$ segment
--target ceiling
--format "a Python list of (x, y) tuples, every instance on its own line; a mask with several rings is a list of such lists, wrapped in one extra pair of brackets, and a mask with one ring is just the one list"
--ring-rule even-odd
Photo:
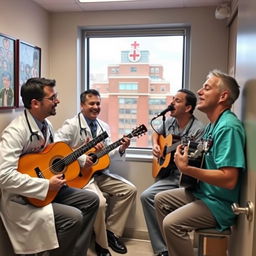
[(85, 11), (116, 10), (139, 9), (144, 9), (167, 8), (175, 8), (194, 7), (213, 6), (217, 6), (224, 2), (230, 2), (230, 0), (124, 0), (120, 2), (116, 2), (116, 0), (113, 0), (113, 2), (86, 3), (81, 3), (77, 0), (29, 0), (35, 2), (39, 5), (45, 9), (50, 12), (74, 12)]

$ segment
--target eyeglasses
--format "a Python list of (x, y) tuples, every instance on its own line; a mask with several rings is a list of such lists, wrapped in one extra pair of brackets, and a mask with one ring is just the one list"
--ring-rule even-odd
[(50, 97), (46, 97), (42, 98), (45, 99), (49, 100), (53, 102), (57, 100), (58, 96), (58, 94), (56, 93), (54, 94)]

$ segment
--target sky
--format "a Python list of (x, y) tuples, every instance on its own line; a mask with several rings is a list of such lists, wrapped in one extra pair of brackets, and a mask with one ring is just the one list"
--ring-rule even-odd
[(90, 67), (91, 73), (102, 73), (107, 76), (107, 65), (119, 64), (121, 61), (121, 51), (126, 51), (131, 49), (131, 44), (135, 41), (140, 44), (139, 49), (149, 51), (149, 64), (158, 64), (163, 65), (164, 69), (164, 79), (171, 83), (171, 93), (175, 93), (179, 89), (182, 87), (182, 76), (183, 44), (183, 36), (155, 36), (153, 37), (129, 37), (95, 38), (90, 38)]

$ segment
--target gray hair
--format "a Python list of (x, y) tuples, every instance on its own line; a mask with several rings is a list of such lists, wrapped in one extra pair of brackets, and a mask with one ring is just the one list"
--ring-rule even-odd
[(218, 70), (212, 70), (214, 71), (210, 71), (207, 77), (208, 78), (212, 77), (213, 76), (220, 78), (221, 83), (220, 84), (220, 89), (224, 89), (229, 91), (229, 96), (228, 101), (227, 103), (231, 106), (236, 100), (239, 96), (240, 91), (240, 87), (235, 79), (231, 76)]

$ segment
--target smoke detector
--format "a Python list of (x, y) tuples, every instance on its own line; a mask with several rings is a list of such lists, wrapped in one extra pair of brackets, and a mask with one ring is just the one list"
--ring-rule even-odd
[(230, 17), (230, 12), (231, 12), (229, 3), (223, 3), (218, 6), (217, 7), (215, 11), (215, 18), (218, 19), (224, 19)]

